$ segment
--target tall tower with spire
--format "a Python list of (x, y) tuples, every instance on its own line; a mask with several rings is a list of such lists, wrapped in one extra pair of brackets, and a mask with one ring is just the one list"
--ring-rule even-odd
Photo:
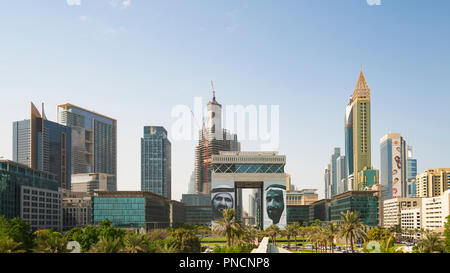
[[(370, 88), (367, 83), (362, 70), (361, 69), (356, 86), (346, 109), (345, 122), (345, 144), (347, 165), (347, 169), (349, 176), (355, 176), (365, 169), (371, 169), (371, 116), (370, 93)], [(363, 190), (357, 186), (359, 185), (354, 185), (354, 189), (359, 190)]]
[(222, 128), (222, 106), (216, 99), (214, 85), (212, 81), (211, 82), (212, 100), (207, 104), (207, 122), (206, 127), (199, 131), (199, 141), (195, 151), (195, 193), (203, 193), (207, 194), (210, 193), (211, 183), (211, 168), (210, 163), (213, 155), (217, 155), (221, 151), (240, 151), (240, 143), (238, 142), (236, 134), (230, 134), (230, 132)]

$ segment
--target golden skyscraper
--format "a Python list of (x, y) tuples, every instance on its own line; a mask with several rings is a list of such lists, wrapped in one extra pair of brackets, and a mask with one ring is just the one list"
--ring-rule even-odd
[[(353, 158), (353, 175), (355, 176), (365, 168), (369, 169), (372, 167), (371, 162), (371, 120), (370, 97), (370, 89), (361, 70), (359, 76), (356, 86), (350, 101), (349, 106), (351, 109), (350, 113), (352, 114), (352, 142), (353, 152), (352, 150)], [(359, 185), (354, 185), (356, 190), (361, 190)], [(354, 180), (358, 182), (358, 179)]]

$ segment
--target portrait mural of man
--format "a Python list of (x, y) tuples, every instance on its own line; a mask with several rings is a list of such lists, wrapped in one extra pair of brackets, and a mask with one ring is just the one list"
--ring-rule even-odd
[(401, 182), (402, 174), (402, 169), (401, 148), (401, 142), (400, 138), (395, 138), (392, 142), (392, 183), (392, 198), (400, 198), (402, 195), (402, 180)]
[(264, 182), (264, 207), (265, 205), (264, 214), (264, 230), (271, 225), (277, 225), (281, 228), (285, 228), (287, 219), (286, 218), (286, 187), (285, 182)]
[(234, 186), (234, 182), (213, 182), (211, 192), (211, 202), (213, 213), (213, 220), (219, 219), (223, 217), (222, 213), (226, 208), (230, 209), (234, 208), (235, 190)]

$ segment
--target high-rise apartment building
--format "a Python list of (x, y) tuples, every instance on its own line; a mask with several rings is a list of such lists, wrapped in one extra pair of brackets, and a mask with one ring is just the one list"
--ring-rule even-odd
[(413, 156), (412, 147), (408, 145), (407, 150), (407, 169), (406, 173), (407, 185), (407, 197), (415, 197), (416, 195), (416, 187), (417, 167), (417, 159), (414, 159)]
[(217, 102), (214, 89), (213, 90), (213, 99), (207, 104), (208, 118), (207, 127), (200, 131), (199, 136), (199, 141), (195, 151), (195, 177), (196, 193), (210, 193), (211, 185), (211, 168), (210, 164), (212, 155), (218, 155), (220, 151), (240, 151), (240, 143), (238, 142), (236, 134), (231, 134), (226, 130), (222, 128), (221, 118), (222, 116), (222, 106)]
[(324, 174), (325, 192), (325, 199), (330, 199), (331, 197), (331, 182), (330, 184), (331, 178), (330, 171), (331, 167), (329, 163), (326, 168), (324, 170)]
[(171, 144), (168, 138), (167, 132), (164, 127), (154, 126), (144, 126), (144, 135), (141, 139), (141, 191), (146, 192), (151, 192), (162, 196), (170, 200), (171, 198)]
[(416, 195), (419, 197), (434, 197), (441, 196), (446, 190), (450, 189), (449, 185), (450, 183), (450, 168), (440, 168), (438, 169), (432, 169), (428, 170), (421, 174), (417, 175), (416, 182), (417, 186), (417, 190)]
[(338, 171), (337, 160), (340, 156), (340, 148), (334, 148), (334, 151), (330, 158), (330, 167), (331, 167), (330, 171), (331, 197), (332, 197), (337, 194), (338, 194), (338, 179), (337, 175)]
[(102, 173), (112, 175), (117, 190), (117, 121), (104, 115), (90, 111), (74, 105), (68, 103), (57, 106), (57, 119), (59, 123), (72, 128), (72, 146), (71, 144), (72, 155), (71, 159), (72, 163), (72, 174), (89, 173)]
[(23, 164), (31, 168), (55, 174), (59, 184), (58, 186), (65, 189), (70, 189), (71, 185), (71, 128), (51, 121), (47, 120), (43, 109), (41, 114), (31, 102), (31, 116), (29, 120), (18, 121), (13, 123), (13, 161)]
[(383, 200), (387, 200), (393, 198), (407, 197), (407, 150), (406, 142), (400, 134), (391, 132), (380, 139), (380, 152), (381, 150), (380, 159), (381, 164), (380, 171), (380, 179), (382, 186), (382, 192)]
[(347, 172), (346, 163), (346, 156), (344, 155), (342, 155), (338, 157), (336, 161), (337, 171), (337, 175), (336, 173), (337, 179), (337, 194), (339, 194), (347, 191), (347, 182), (346, 184), (347, 175), (346, 170)]
[[(347, 163), (347, 171), (349, 176), (359, 172), (366, 168), (371, 168), (371, 118), (370, 95), (370, 89), (361, 70), (354, 92), (346, 108), (345, 121), (345, 144)], [(357, 184), (354, 188), (360, 188)]]

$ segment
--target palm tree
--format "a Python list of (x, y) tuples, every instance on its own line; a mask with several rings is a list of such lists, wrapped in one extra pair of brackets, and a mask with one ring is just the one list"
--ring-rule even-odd
[(331, 243), (331, 252), (334, 253), (334, 243), (335, 239), (338, 234), (340, 230), (340, 226), (335, 222), (330, 222), (327, 226), (325, 231), (328, 237), (328, 241), (332, 242)]
[(120, 238), (112, 239), (114, 240), (109, 240), (105, 237), (101, 236), (96, 244), (92, 245), (90, 251), (92, 253), (117, 253), (122, 252), (123, 248), (121, 239)]
[(309, 241), (313, 244), (317, 254), (317, 243), (318, 237), (317, 226), (313, 226), (315, 227), (312, 227), (307, 230), (306, 229), (306, 234), (305, 234), (308, 241)]
[(1, 237), (0, 238), (0, 253), (23, 253), (26, 251), (21, 249), (22, 243), (14, 241), (14, 239), (13, 239), (8, 236), (3, 236)]
[(288, 241), (288, 247), (290, 250), (290, 242), (291, 236), (294, 236), (295, 238), (295, 245), (297, 245), (296, 240), (297, 229), (297, 225), (295, 223), (293, 224), (288, 224), (285, 229), (285, 231)]
[(322, 227), (321, 227), (317, 229), (318, 236), (318, 241), (320, 244), (320, 245), (322, 252), (327, 251), (328, 239), (328, 235), (326, 231), (326, 228)]
[(383, 253), (399, 253), (402, 251), (398, 251), (396, 246), (394, 242), (395, 240), (394, 236), (389, 236), (389, 237), (384, 239), (380, 244), (380, 252)]
[(228, 209), (228, 208), (223, 211), (223, 218), (218, 219), (214, 221), (214, 224), (212, 228), (214, 233), (221, 235), (225, 235), (227, 239), (227, 246), (229, 247), (231, 246), (231, 242), (232, 236), (236, 234), (237, 232), (241, 227), (240, 223), (235, 219), (236, 213), (237, 212), (233, 209)]
[(422, 246), (423, 252), (430, 252), (428, 253), (438, 252), (443, 247), (443, 243), (441, 239), (441, 235), (442, 234), (427, 230), (424, 233), (424, 238), (418, 243)]
[(148, 252), (148, 243), (145, 239), (143, 235), (136, 233), (127, 233), (124, 238), (124, 248), (125, 252), (132, 253), (144, 253)]
[(281, 230), (280, 229), (277, 225), (271, 225), (266, 229), (267, 235), (271, 237), (272, 239), (272, 244), (275, 245), (276, 245), (276, 238), (279, 233), (280, 235)]
[(359, 212), (350, 211), (346, 211), (348, 212), (346, 213), (341, 212), (340, 215), (342, 219), (343, 222), (341, 231), (341, 235), (346, 238), (346, 242), (350, 241), (351, 249), (352, 254), (354, 250), (353, 244), (356, 239), (364, 238), (367, 236), (366, 235), (364, 231), (364, 225), (361, 223), (359, 215), (360, 216)]

